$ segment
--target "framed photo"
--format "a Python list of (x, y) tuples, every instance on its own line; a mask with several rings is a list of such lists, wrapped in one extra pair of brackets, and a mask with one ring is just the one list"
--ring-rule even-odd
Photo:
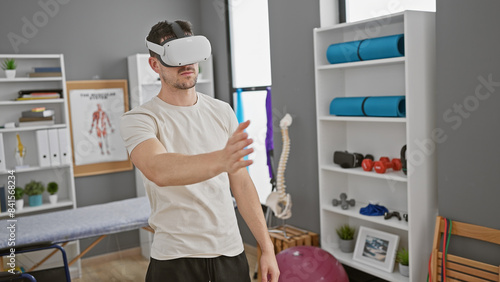
[(393, 272), (395, 261), (395, 257), (399, 242), (399, 236), (381, 231), (361, 226), (359, 230), (353, 257), (354, 261), (360, 262), (388, 272)]
[(72, 145), (74, 173), (75, 177), (102, 174), (128, 170), (132, 170), (133, 166), (130, 160), (119, 131), (119, 122), (122, 114), (129, 109), (128, 101), (127, 80), (92, 80), (88, 81), (67, 81), (68, 104), (70, 121), (70, 129)]

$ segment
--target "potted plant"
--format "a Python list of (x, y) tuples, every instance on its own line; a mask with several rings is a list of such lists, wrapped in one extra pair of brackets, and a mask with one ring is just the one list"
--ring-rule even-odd
[(24, 205), (24, 198), (23, 200), (24, 193), (24, 189), (20, 187), (16, 187), (15, 190), (14, 197), (15, 195), (15, 202), (16, 210), (19, 211), (23, 209)]
[(55, 182), (51, 182), (47, 184), (47, 190), (49, 193), (50, 194), (49, 199), (51, 204), (53, 204), (57, 203), (58, 194), (57, 196), (58, 188), (58, 184)]
[(401, 248), (401, 249), (397, 251), (396, 257), (396, 261), (399, 265), (399, 270), (400, 274), (406, 277), (409, 277), (409, 253), (407, 249), (405, 248)]
[(336, 229), (336, 231), (339, 237), (339, 242), (340, 250), (343, 252), (347, 253), (351, 253), (354, 251), (355, 243), (354, 236), (356, 229), (348, 224), (345, 224)]
[(27, 183), (24, 189), (25, 194), (29, 196), (29, 206), (37, 206), (42, 205), (43, 200), (42, 199), (42, 193), (44, 192), (45, 188), (42, 182), (32, 180), (31, 182)]
[(10, 79), (14, 78), (16, 73), (16, 69), (17, 65), (16, 64), (15, 59), (10, 59), (6, 58), (3, 62), (2, 64), (2, 68), (5, 72), (7, 78)]

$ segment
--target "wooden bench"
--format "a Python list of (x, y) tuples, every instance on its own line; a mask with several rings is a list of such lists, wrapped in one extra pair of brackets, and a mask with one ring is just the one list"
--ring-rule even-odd
[[(491, 281), (500, 282), (500, 266), (492, 265), (474, 260), (454, 255), (448, 254), (446, 256), (444, 269), (446, 278), (445, 280), (449, 282), (458, 281), (480, 281), (482, 282)], [(456, 221), (451, 221), (451, 235), (450, 242), (454, 236), (459, 236), (487, 242), (500, 245), (500, 230), (485, 227)], [(441, 281), (441, 274), (443, 271), (443, 251), (441, 247), (444, 238), (442, 238), (445, 231), (445, 218), (438, 216), (436, 222), (435, 231), (430, 268), (430, 281), (434, 282)]]

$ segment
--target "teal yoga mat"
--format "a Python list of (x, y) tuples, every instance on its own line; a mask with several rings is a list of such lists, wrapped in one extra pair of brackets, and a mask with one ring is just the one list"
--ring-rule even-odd
[(404, 56), (404, 34), (397, 34), (399, 35), (394, 35), (347, 42), (332, 44), (327, 48), (326, 55), (327, 59), (330, 64), (334, 64), (369, 60), (380, 59)]
[(360, 61), (360, 56), (359, 58), (358, 52), (361, 41), (351, 41), (353, 42), (348, 42), (333, 44), (328, 47), (326, 56), (330, 64), (342, 63)]
[(330, 114), (340, 116), (362, 116), (385, 117), (405, 117), (406, 115), (405, 96), (370, 96), (368, 97), (340, 97), (334, 98), (330, 104)]
[(377, 59), (397, 57), (404, 56), (404, 37), (403, 33), (398, 35), (388, 36), (369, 39), (362, 41), (359, 46), (359, 55), (362, 60), (372, 60)]
[(405, 96), (380, 96), (378, 97), (368, 97), (364, 104), (364, 111), (367, 116), (384, 117), (406, 117)]
[(340, 116), (366, 116), (363, 112), (363, 102), (367, 97), (338, 97), (333, 99), (330, 105), (330, 114)]

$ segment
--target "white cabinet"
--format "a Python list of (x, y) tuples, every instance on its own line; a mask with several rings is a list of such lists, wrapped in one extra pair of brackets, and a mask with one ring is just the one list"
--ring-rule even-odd
[(213, 62), (213, 56), (211, 56), (206, 60), (208, 61), (203, 61), (199, 63), (199, 67), (200, 73), (197, 80), (196, 89), (197, 91), (208, 95), (212, 97), (215, 97), (214, 89), (214, 85)]
[[(435, 146), (439, 132), (435, 127), (434, 87), (435, 83), (435, 14), (428, 12), (405, 11), (401, 13), (363, 21), (318, 28), (314, 29), (315, 76), (317, 119), (321, 241), (322, 248), (333, 254), (341, 263), (390, 281), (425, 281), (428, 260), (430, 255), (437, 205)], [(389, 273), (355, 261), (352, 253), (343, 253), (339, 250), (336, 228), (346, 223), (356, 226), (365, 226), (400, 236), (400, 247), (410, 248), (410, 278), (401, 276), (396, 267)], [(393, 58), (330, 65), (325, 54), (331, 44), (392, 35), (405, 34), (405, 56)], [(406, 100), (406, 118), (347, 117), (329, 115), (329, 105), (334, 97), (387, 96), (404, 95)], [(376, 159), (382, 156), (399, 159), (401, 148), (407, 143), (408, 175), (400, 171), (393, 171), (383, 174), (365, 171), (360, 168), (344, 169), (333, 163), (334, 151), (346, 151), (374, 155)], [(364, 216), (358, 211), (373, 201), (391, 210), (409, 214), (409, 222), (394, 217), (386, 221), (383, 216)], [(332, 204), (332, 199), (339, 199), (340, 193), (346, 193), (349, 199), (356, 199), (356, 206), (345, 210)]]
[[(15, 54), (0, 54), (0, 61), (10, 58), (15, 59), (17, 66), (15, 78), (6, 78), (3, 72), (0, 73), (0, 127), (0, 138), (2, 138), (5, 166), (5, 170), (0, 170), (0, 186), (7, 188), (8, 180), (15, 180), (15, 185), (24, 188), (26, 184), (32, 180), (41, 181), (46, 187), (49, 182), (56, 182), (58, 186), (58, 201), (54, 204), (50, 204), (47, 189), (43, 194), (43, 204), (38, 206), (29, 206), (28, 196), (24, 196), (24, 209), (16, 211), (15, 215), (20, 216), (65, 209), (76, 208), (74, 177), (71, 156), (69, 125), (64, 58), (62, 54), (23, 55)], [(19, 127), (19, 119), (23, 111), (27, 111), (39, 107), (54, 110), (54, 124)], [(17, 100), (19, 90), (53, 90), (62, 89), (62, 98), (30, 100)], [(35, 77), (29, 75), (36, 68), (60, 68), (60, 75), (55, 75)], [(17, 166), (15, 151), (18, 145), (18, 135), (23, 145), (26, 149), (23, 166)], [(67, 253), (70, 260), (79, 252), (78, 242), (72, 242), (65, 248), (71, 250)], [(54, 159), (46, 162), (39, 158), (44, 147)], [(49, 133), (55, 133), (54, 137), (58, 143), (70, 145), (61, 148), (48, 140)], [(80, 276), (80, 261), (71, 268), (72, 276)], [(45, 132), (47, 143), (38, 137), (40, 132)], [(9, 213), (0, 213), (0, 221), (8, 218)], [(15, 123), (16, 127), (12, 128), (2, 127), (7, 123)], [(61, 153), (65, 154), (61, 159)]]

